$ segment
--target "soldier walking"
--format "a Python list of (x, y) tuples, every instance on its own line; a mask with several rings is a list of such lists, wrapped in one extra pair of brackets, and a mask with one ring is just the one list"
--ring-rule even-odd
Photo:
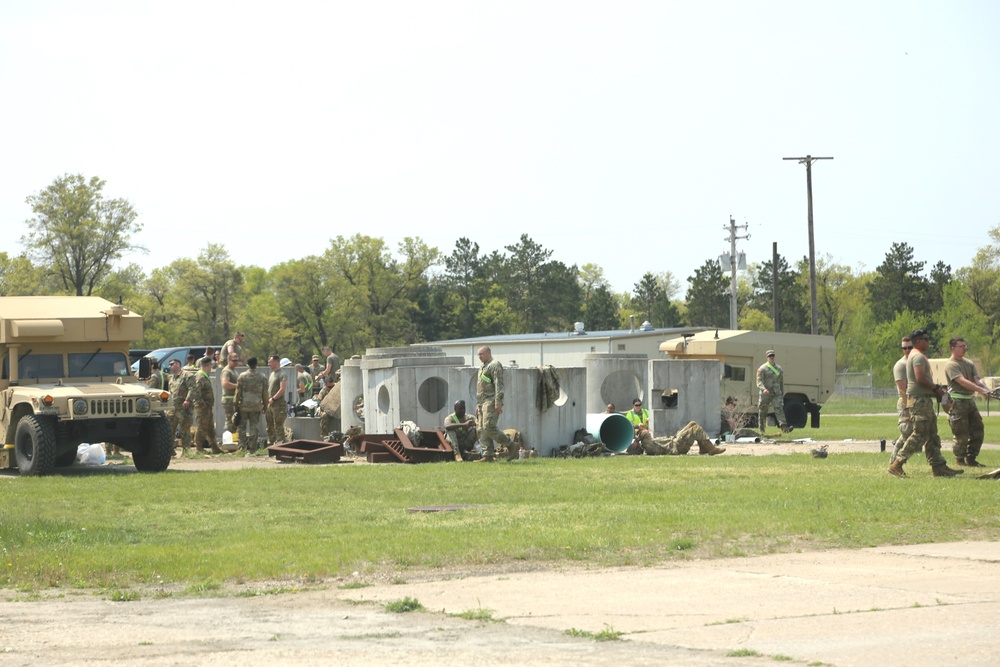
[(941, 453), (941, 444), (937, 426), (937, 416), (934, 410), (934, 399), (944, 396), (945, 388), (935, 384), (929, 362), (925, 354), (929, 347), (929, 335), (925, 330), (919, 329), (910, 334), (911, 342), (914, 348), (907, 359), (907, 407), (909, 411), (912, 429), (902, 448), (888, 468), (888, 472), (897, 477), (904, 478), (908, 477), (902, 468), (907, 460), (914, 454), (922, 449), (935, 477), (953, 477), (965, 471), (950, 469)]
[(950, 339), (951, 356), (944, 368), (944, 373), (948, 383), (948, 392), (952, 401), (949, 417), (949, 425), (954, 437), (953, 453), (959, 466), (976, 467), (984, 467), (977, 461), (984, 439), (984, 424), (975, 399), (976, 392), (986, 395), (991, 391), (982, 381), (973, 363), (965, 358), (968, 347), (966, 341), (960, 337)]
[(239, 375), (234, 400), (240, 415), (240, 434), (239, 439), (241, 446), (250, 452), (256, 452), (258, 448), (259, 436), (259, 424), (261, 415), (268, 401), (267, 384), (264, 377), (256, 372), (258, 361), (256, 357), (250, 357), (247, 361), (248, 369)]
[(897, 389), (898, 397), (897, 404), (899, 437), (894, 441), (890, 462), (894, 460), (912, 431), (909, 410), (907, 406), (907, 385), (906, 368), (907, 360), (913, 348), (910, 336), (904, 336), (901, 341), (901, 348), (904, 355), (893, 365), (893, 376)]
[(767, 361), (758, 368), (756, 376), (756, 384), (759, 390), (759, 403), (758, 408), (759, 426), (762, 437), (766, 430), (769, 410), (773, 408), (776, 421), (782, 433), (786, 433), (794, 430), (787, 423), (783, 407), (783, 372), (780, 366), (775, 363), (775, 351), (770, 349), (766, 353)]
[(503, 368), (500, 362), (492, 357), (491, 350), (487, 345), (478, 350), (477, 355), (482, 364), (477, 383), (477, 433), (482, 448), (484, 461), (495, 461), (495, 443), (503, 445), (508, 449), (508, 460), (517, 456), (517, 451), (511, 452), (512, 448), (509, 437), (498, 428), (498, 419), (503, 410), (504, 392)]

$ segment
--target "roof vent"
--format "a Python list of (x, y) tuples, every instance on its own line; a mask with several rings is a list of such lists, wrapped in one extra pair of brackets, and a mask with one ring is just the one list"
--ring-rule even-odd
[(647, 320), (642, 323), (640, 327), (640, 330), (645, 331), (652, 331), (653, 327), (651, 323)]
[(573, 335), (586, 335), (585, 326), (584, 322), (578, 322), (580, 321), (574, 323), (574, 328)]

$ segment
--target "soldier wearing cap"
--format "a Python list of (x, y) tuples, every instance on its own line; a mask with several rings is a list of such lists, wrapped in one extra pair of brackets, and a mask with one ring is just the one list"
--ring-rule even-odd
[(946, 388), (935, 383), (930, 364), (926, 354), (930, 346), (928, 333), (921, 328), (911, 333), (910, 337), (913, 348), (907, 358), (906, 366), (907, 386), (907, 407), (909, 412), (912, 431), (888, 468), (890, 474), (900, 478), (908, 477), (903, 468), (907, 460), (922, 449), (935, 477), (953, 477), (965, 471), (949, 468), (941, 452), (941, 443), (937, 426), (937, 415), (934, 410), (935, 398), (939, 399), (947, 393)]
[(949, 413), (949, 425), (954, 437), (953, 451), (958, 465), (972, 467), (984, 467), (977, 459), (984, 440), (984, 423), (976, 404), (975, 393), (987, 395), (990, 391), (980, 377), (974, 364), (965, 357), (968, 347), (964, 338), (956, 337), (949, 341), (951, 356), (944, 368), (944, 374), (948, 384), (948, 392), (953, 403)]
[(237, 383), (239, 375), (236, 370), (241, 360), (239, 356), (235, 353), (230, 353), (227, 359), (227, 363), (220, 372), (220, 381), (222, 389), (222, 403), (225, 414), (225, 429), (234, 433), (236, 429), (233, 423), (233, 418), (237, 409), (235, 400), (235, 396), (237, 388)]
[(321, 387), (321, 383), (317, 381), (320, 374), (324, 369), (320, 355), (312, 355), (311, 363), (307, 368), (307, 370), (310, 374), (313, 380), (313, 396), (315, 396), (319, 391)]
[(214, 417), (214, 393), (209, 372), (212, 367), (212, 359), (206, 356), (200, 360), (200, 370), (196, 373), (194, 386), (189, 394), (189, 399), (194, 405), (196, 428), (194, 438), (195, 447), (197, 452), (204, 453), (204, 443), (208, 442), (213, 453), (223, 453), (216, 441), (216, 431)]
[(172, 434), (179, 431), (182, 449), (181, 454), (186, 454), (188, 448), (191, 444), (192, 409), (189, 397), (194, 385), (194, 376), (183, 370), (181, 362), (177, 359), (173, 359), (168, 363), (168, 368), (173, 377), (170, 382), (171, 406), (168, 415)]
[(792, 430), (786, 420), (783, 401), (784, 393), (782, 368), (774, 362), (776, 355), (774, 350), (767, 350), (765, 363), (758, 368), (756, 375), (756, 384), (759, 390), (758, 416), (759, 420), (758, 425), (763, 436), (768, 423), (767, 419), (769, 412), (773, 409), (776, 421), (782, 432), (786, 433)]

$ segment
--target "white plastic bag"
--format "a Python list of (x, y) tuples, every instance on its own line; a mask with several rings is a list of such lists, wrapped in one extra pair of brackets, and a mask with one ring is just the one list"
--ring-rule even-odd
[(83, 443), (78, 446), (77, 455), (77, 461), (82, 465), (103, 465), (106, 461), (106, 452), (100, 443), (91, 444)]

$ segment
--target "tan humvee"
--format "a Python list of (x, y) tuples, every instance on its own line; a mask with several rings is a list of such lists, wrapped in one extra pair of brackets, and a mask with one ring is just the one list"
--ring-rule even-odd
[(805, 427), (808, 421), (812, 428), (819, 428), (821, 406), (833, 393), (836, 377), (836, 345), (833, 336), (739, 330), (710, 330), (668, 340), (660, 344), (660, 350), (672, 358), (703, 359), (717, 359), (723, 361), (722, 396), (736, 396), (740, 408), (747, 413), (753, 426), (757, 426), (757, 409), (759, 394), (756, 384), (756, 369), (766, 361), (766, 351), (772, 349), (777, 353), (776, 361), (784, 371), (784, 410), (788, 424), (797, 428)]
[(173, 455), (173, 438), (165, 412), (169, 395), (160, 389), (152, 390), (129, 373), (129, 344), (142, 337), (142, 317), (99, 297), (33, 297), (0, 297), (0, 425), (4, 442), (0, 455), (0, 468), (17, 467), (21, 475), (46, 475), (58, 466), (72, 465), (80, 443), (109, 443), (131, 452), (136, 468), (143, 471), (164, 471)]

